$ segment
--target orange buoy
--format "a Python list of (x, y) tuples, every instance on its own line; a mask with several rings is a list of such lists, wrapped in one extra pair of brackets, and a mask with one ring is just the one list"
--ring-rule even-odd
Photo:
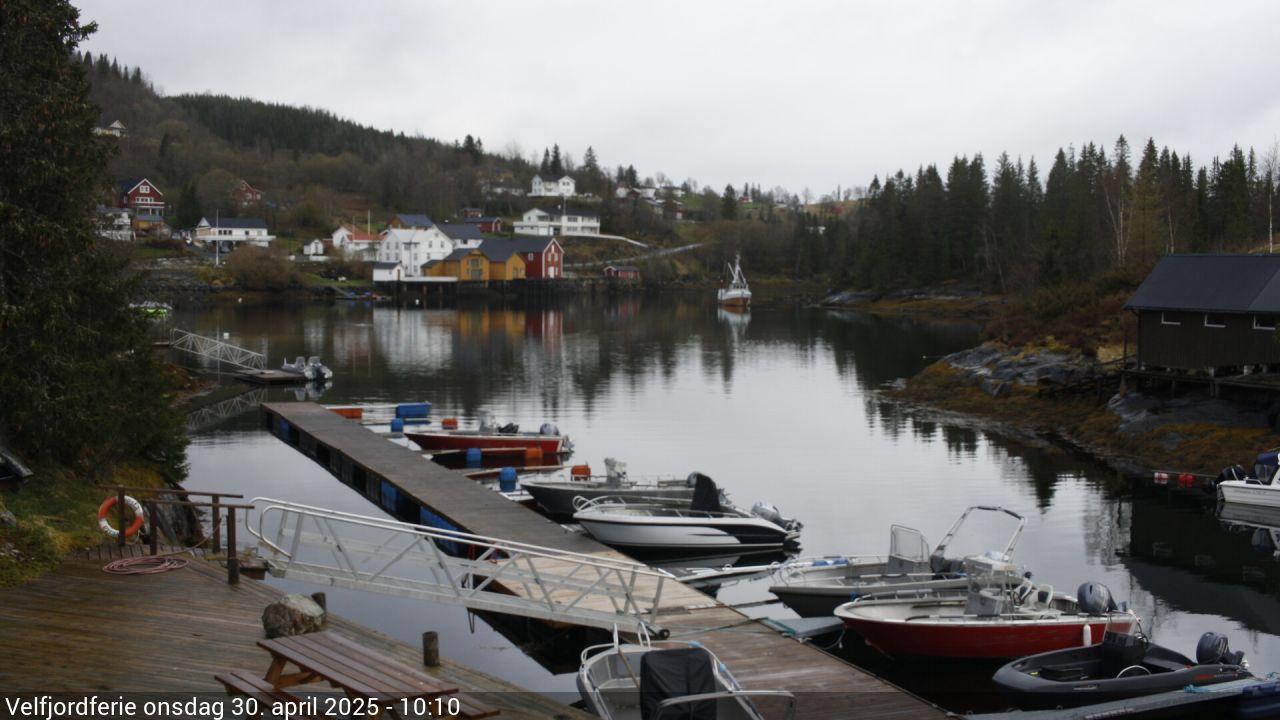
[(441, 424), (442, 429), (458, 429), (458, 419), (453, 417), (449, 417), (442, 419)]
[[(110, 537), (115, 538), (119, 536), (120, 531), (112, 527), (107, 519), (111, 509), (116, 506), (118, 501), (115, 496), (111, 496), (102, 503), (98, 511), (99, 528)], [(126, 538), (132, 537), (140, 531), (144, 523), (144, 513), (141, 504), (135, 499), (129, 496), (125, 496), (125, 503), (134, 514), (134, 520), (124, 532)]]

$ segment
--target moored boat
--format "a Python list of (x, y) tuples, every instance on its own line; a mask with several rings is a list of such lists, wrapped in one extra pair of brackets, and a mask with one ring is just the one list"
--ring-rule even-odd
[(745, 308), (749, 307), (752, 295), (747, 282), (740, 266), (740, 256), (735, 256), (734, 262), (727, 267), (729, 277), (728, 284), (717, 291), (717, 300), (720, 305), (732, 308)]
[(1042, 653), (1019, 659), (1003, 666), (993, 676), (992, 681), (1011, 704), (1025, 710), (1075, 707), (1227, 682), (1251, 677), (1242, 653), (1230, 651), (1227, 639), (1218, 633), (1205, 633), (1198, 642), (1195, 660), (1163, 647), (1152, 644), (1140, 633), (1125, 633), (1108, 630), (1099, 644)]
[(1009, 659), (1082, 645), (1088, 646), (1101, 639), (1107, 627), (1126, 632), (1137, 619), (1129, 610), (1117, 607), (1106, 588), (1093, 582), (1081, 585), (1076, 598), (1054, 591), (1051, 586), (1035, 585), (1027, 578), (1020, 586), (1010, 589), (976, 585), (964, 593), (942, 591), (864, 596), (838, 607), (834, 614), (844, 620), (846, 628), (860, 634), (869, 645), (890, 657), (923, 657)]
[(568, 436), (562, 434), (553, 423), (544, 423), (537, 432), (520, 432), (519, 426), (511, 424), (499, 427), (485, 417), (477, 429), (466, 429), (446, 428), (443, 424), (438, 428), (421, 429), (405, 432), (405, 436), (425, 452), (478, 449), (537, 448), (543, 456), (571, 453), (572, 444)]
[(708, 476), (697, 474), (693, 499), (688, 503), (646, 499), (628, 499), (606, 496), (591, 500), (579, 499), (573, 519), (595, 538), (606, 545), (635, 550), (693, 553), (698, 552), (724, 552), (730, 550), (761, 550), (781, 548), (797, 540), (802, 526), (798, 521), (784, 518), (771, 506), (759, 502), (749, 512), (721, 501), (720, 492)]
[(579, 692), (588, 710), (607, 720), (639, 720), (643, 718), (719, 718), (723, 720), (763, 720), (763, 715), (754, 702), (767, 697), (786, 704), (785, 718), (793, 718), (795, 701), (789, 692), (770, 690), (743, 690), (724, 663), (699, 643), (663, 642), (659, 643), (621, 644), (616, 637), (612, 644), (592, 646), (583, 651), (577, 681)]
[(686, 478), (641, 478), (633, 480), (627, 475), (625, 464), (608, 457), (605, 461), (607, 471), (605, 476), (591, 476), (587, 468), (586, 474), (570, 473), (569, 477), (533, 477), (521, 480), (521, 485), (549, 515), (560, 517), (570, 517), (577, 511), (574, 505), (575, 498), (580, 497), (590, 500), (606, 496), (620, 497), (624, 499), (657, 498), (665, 501), (686, 502), (692, 499), (695, 473)]
[[(894, 591), (953, 590), (968, 588), (971, 578), (980, 577), (999, 585), (1015, 585), (1022, 581), (1023, 570), (1011, 562), (1012, 554), (1025, 525), (1025, 519), (1014, 511), (992, 506), (973, 506), (965, 510), (931, 553), (923, 534), (917, 530), (899, 525), (891, 526), (888, 556), (839, 556), (797, 559), (779, 568), (777, 582), (768, 589), (791, 609), (803, 617), (830, 616), (836, 607), (856, 596)], [(955, 558), (947, 556), (949, 546), (974, 512), (1002, 515), (1016, 519), (1016, 526), (1002, 549), (984, 554)]]

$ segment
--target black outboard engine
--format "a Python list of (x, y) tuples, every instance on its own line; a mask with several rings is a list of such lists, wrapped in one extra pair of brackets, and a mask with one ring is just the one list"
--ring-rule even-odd
[(1242, 651), (1230, 651), (1227, 637), (1219, 633), (1211, 632), (1205, 632), (1197, 643), (1196, 652), (1196, 661), (1200, 664), (1219, 664), (1242, 665), (1244, 655)]
[(1238, 481), (1248, 479), (1248, 472), (1240, 465), (1234, 464), (1221, 470), (1216, 479), (1215, 485), (1228, 480)]
[(1108, 588), (1100, 583), (1090, 581), (1080, 585), (1077, 592), (1077, 600), (1081, 612), (1092, 615), (1102, 615), (1119, 610), (1118, 606)]
[(558, 426), (550, 422), (546, 422), (541, 425), (539, 431), (540, 434), (546, 436), (558, 436), (560, 433)]

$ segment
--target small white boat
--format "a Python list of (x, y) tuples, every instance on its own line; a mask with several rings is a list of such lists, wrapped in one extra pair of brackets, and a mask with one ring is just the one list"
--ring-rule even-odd
[(1280, 466), (1280, 451), (1270, 450), (1259, 455), (1256, 459), (1252, 476), (1246, 476), (1238, 467), (1228, 468), (1218, 477), (1228, 477), (1217, 484), (1218, 497), (1226, 503), (1280, 508)]
[(798, 539), (802, 525), (798, 521), (783, 518), (774, 507), (759, 502), (748, 512), (722, 501), (720, 493), (709, 476), (697, 474), (693, 499), (688, 503), (674, 503), (657, 499), (626, 499), (608, 496), (587, 500), (583, 498), (575, 500), (576, 510), (572, 518), (597, 540), (613, 547), (639, 550), (678, 552), (723, 552), (727, 550), (760, 550), (780, 548)]
[(720, 305), (732, 308), (745, 308), (749, 307), (752, 295), (747, 282), (740, 266), (740, 256), (736, 255), (733, 263), (727, 266), (729, 281), (727, 286), (717, 290), (717, 300)]
[(721, 661), (701, 644), (670, 642), (650, 643), (643, 637), (639, 644), (620, 644), (615, 634), (614, 643), (589, 647), (583, 651), (577, 683), (580, 694), (587, 709), (605, 720), (651, 720), (685, 718), (717, 718), (721, 720), (763, 720), (764, 716), (754, 701), (767, 698), (771, 701), (767, 707), (785, 703), (785, 719), (794, 718), (795, 699), (789, 692), (774, 690), (743, 690)]
[[(778, 581), (768, 589), (801, 617), (830, 616), (837, 606), (856, 596), (891, 591), (965, 589), (974, 576), (986, 577), (997, 583), (1016, 585), (1022, 580), (1023, 570), (1011, 562), (1012, 554), (1025, 526), (1025, 517), (1004, 508), (991, 506), (972, 506), (965, 510), (931, 553), (923, 534), (917, 530), (899, 525), (891, 525), (889, 554), (885, 556), (837, 556), (797, 559), (779, 568)], [(1003, 515), (1015, 519), (1017, 524), (1002, 550), (960, 558), (947, 558), (948, 548), (971, 515), (976, 512)]]
[[(606, 476), (579, 475), (572, 471), (568, 477), (535, 477), (521, 480), (521, 486), (530, 495), (552, 516), (567, 517), (575, 514), (574, 499), (580, 497), (591, 499), (607, 496), (636, 499), (641, 498), (659, 498), (665, 501), (686, 502), (691, 500), (693, 495), (696, 473), (692, 473), (686, 478), (669, 477), (632, 479), (628, 476), (625, 463), (609, 458), (605, 458)], [(589, 472), (584, 465), (584, 472)]]

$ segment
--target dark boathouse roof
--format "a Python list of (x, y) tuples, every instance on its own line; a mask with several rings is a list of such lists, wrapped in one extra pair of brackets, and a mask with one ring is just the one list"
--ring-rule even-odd
[(1125, 309), (1272, 314), (1280, 313), (1280, 255), (1208, 254), (1177, 254), (1163, 257), (1125, 305)]

